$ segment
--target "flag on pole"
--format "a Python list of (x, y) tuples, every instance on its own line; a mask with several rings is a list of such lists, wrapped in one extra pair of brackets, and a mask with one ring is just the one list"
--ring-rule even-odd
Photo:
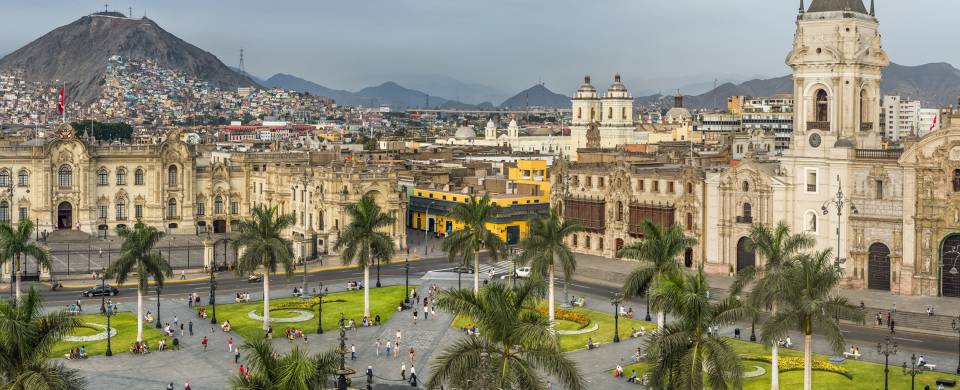
[(58, 112), (60, 115), (64, 114), (65, 110), (65, 86), (62, 86), (59, 93)]
[(933, 131), (936, 127), (937, 126), (937, 122), (939, 115), (935, 115), (933, 122), (933, 123), (930, 128), (929, 131)]

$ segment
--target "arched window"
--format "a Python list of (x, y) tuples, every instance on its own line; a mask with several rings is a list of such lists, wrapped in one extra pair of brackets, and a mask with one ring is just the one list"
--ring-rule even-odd
[(743, 206), (743, 215), (744, 221), (748, 223), (752, 222), (752, 205), (749, 203), (744, 203)]
[(596, 114), (596, 110), (595, 108), (591, 108), (590, 117), (590, 121), (593, 122), (597, 115)]
[(588, 234), (586, 237), (585, 235), (585, 243), (586, 249), (592, 249), (591, 246), (591, 238)]
[(622, 221), (624, 212), (623, 203), (618, 201), (617, 204), (617, 216), (616, 214), (617, 221)]
[(116, 220), (121, 221), (126, 220), (127, 218), (126, 202), (125, 199), (121, 198), (116, 201)]
[(218, 195), (215, 197), (214, 204), (214, 214), (223, 214), (223, 201), (222, 196)]
[(68, 165), (63, 165), (59, 168), (58, 175), (58, 181), (59, 187), (64, 188), (68, 188), (72, 187), (72, 168)]
[(613, 117), (613, 110), (611, 106), (609, 109), (608, 107), (608, 119), (612, 119)]
[[(828, 122), (828, 96), (825, 90), (819, 89), (816, 94), (816, 121), (821, 122)], [(820, 130), (826, 130), (825, 128)]]
[(1, 170), (0, 171), (0, 187), (6, 188), (11, 186), (11, 175), (10, 171), (5, 168)]
[(173, 219), (177, 218), (177, 203), (176, 199), (172, 198), (170, 198), (167, 203), (167, 219)]
[(686, 229), (688, 230), (692, 230), (693, 228), (693, 218), (692, 213), (687, 213), (686, 216)]
[(116, 174), (116, 184), (119, 185), (126, 185), (126, 173), (127, 175), (126, 169), (122, 168), (118, 168)]
[(743, 181), (742, 186), (743, 193), (744, 192), (749, 192), (750, 188), (750, 185), (748, 181)]
[(135, 177), (134, 184), (137, 185), (144, 185), (144, 172), (143, 170), (139, 168), (135, 170)]
[(577, 112), (577, 119), (582, 119), (582, 108), (580, 107), (578, 107)]
[(868, 96), (866, 90), (861, 90), (860, 95), (860, 120), (861, 124), (870, 123), (870, 104)]
[(813, 233), (817, 232), (818, 216), (816, 212), (812, 210), (810, 210), (805, 213), (804, 217), (803, 226), (805, 232)]
[(176, 187), (178, 182), (178, 170), (176, 166), (175, 165), (171, 165), (168, 169), (168, 175), (167, 179), (169, 188), (170, 187)]
[(18, 186), (22, 187), (26, 187), (29, 186), (29, 174), (27, 170), (25, 169), (21, 169), (18, 173)]
[(960, 169), (955, 169), (953, 175), (953, 191), (956, 192), (960, 192)]
[(11, 222), (10, 219), (10, 212), (9, 205), (6, 201), (2, 201), (1, 203), (0, 201), (0, 223), (8, 224)]
[(104, 186), (108, 185), (108, 173), (106, 169), (105, 168), (101, 168), (97, 173), (97, 185), (100, 186)]
[(692, 194), (694, 190), (694, 188), (693, 183), (689, 183), (689, 181), (686, 185), (686, 193), (688, 194)]
[(622, 109), (622, 119), (625, 120), (627, 119), (627, 109), (628, 108), (624, 107)]

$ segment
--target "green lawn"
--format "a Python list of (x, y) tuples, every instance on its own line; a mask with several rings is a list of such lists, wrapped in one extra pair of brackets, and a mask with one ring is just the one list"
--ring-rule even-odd
[[(588, 309), (576, 308), (568, 310), (584, 315), (591, 321), (587, 328), (591, 328), (595, 322), (599, 327), (596, 331), (578, 335), (560, 335), (560, 343), (563, 350), (567, 352), (586, 348), (587, 340), (591, 337), (595, 343), (604, 344), (612, 342), (614, 333), (614, 321), (612, 313), (606, 313)], [(619, 321), (619, 332), (621, 341), (628, 340), (632, 329), (638, 329), (642, 326), (648, 332), (656, 328), (655, 324), (643, 321), (621, 317)], [(574, 330), (580, 328), (580, 324), (570, 321), (556, 320), (556, 330)], [(474, 322), (464, 316), (457, 316), (450, 327), (462, 329)], [(480, 329), (481, 335), (484, 330)]]
[[(121, 312), (110, 317), (110, 325), (118, 331), (117, 335), (111, 338), (111, 346), (113, 354), (128, 353), (130, 346), (136, 341), (136, 314), (129, 312)], [(51, 358), (61, 358), (74, 348), (84, 346), (88, 355), (101, 355), (106, 352), (107, 340), (92, 342), (71, 342), (63, 341), (55, 345), (51, 352)], [(152, 324), (144, 323), (143, 334), (153, 351), (162, 335)], [(106, 317), (98, 314), (89, 314), (76, 317), (83, 323), (92, 323), (106, 325)], [(88, 328), (76, 328), (72, 334), (78, 336), (87, 336), (102, 332)], [(171, 344), (169, 338), (167, 344)]]
[[(356, 291), (331, 293), (324, 297), (322, 323), (324, 331), (336, 329), (341, 312), (348, 319), (354, 319), (359, 325), (362, 321), (363, 311), (363, 290)], [(246, 303), (217, 305), (217, 321), (222, 324), (225, 320), (229, 320), (234, 332), (246, 339), (251, 339), (262, 336), (262, 321), (251, 319), (248, 315), (250, 311), (255, 311), (258, 315), (262, 315), (263, 301), (256, 301)], [(390, 286), (370, 289), (370, 305), (371, 319), (379, 314), (382, 322), (386, 322), (395, 313), (397, 308), (404, 297), (404, 286)], [(299, 328), (308, 333), (316, 333), (318, 321), (315, 317), (310, 321), (292, 323), (273, 323), (274, 337), (283, 337), (283, 333), (286, 328)], [(271, 318), (284, 318), (297, 317), (299, 313), (287, 310), (271, 310)], [(271, 299), (271, 307), (278, 307), (285, 304), (295, 304), (303, 301), (298, 298)], [(317, 308), (315, 304), (310, 310), (316, 315)], [(207, 314), (211, 316), (212, 312), (208, 307)], [(417, 286), (410, 286), (411, 290)]]
[[(847, 360), (839, 366), (846, 368), (854, 379), (849, 379), (841, 374), (817, 371), (813, 372), (813, 388), (853, 390), (876, 390), (883, 387), (883, 364), (852, 360)], [(743, 360), (742, 364), (744, 372), (753, 371), (755, 366), (762, 368), (768, 373), (760, 377), (744, 379), (743, 390), (765, 390), (770, 388), (770, 363)], [(892, 357), (889, 375), (890, 389), (910, 389), (910, 375), (904, 375), (900, 365), (910, 357), (897, 355)], [(916, 377), (915, 389), (923, 389), (924, 385), (928, 385), (932, 388), (936, 388), (936, 379), (943, 378), (960, 381), (960, 376), (946, 373), (925, 371)], [(794, 389), (803, 387), (803, 371), (781, 372), (779, 379), (781, 389)], [(765, 350), (761, 345), (742, 341), (729, 340), (736, 350), (743, 355), (769, 354), (769, 350)], [(636, 369), (640, 376), (645, 370), (645, 363), (628, 365), (624, 369), (625, 376), (629, 377), (632, 370)], [(781, 356), (796, 357), (802, 357), (802, 351), (780, 348)], [(819, 355), (813, 355), (816, 360), (828, 360), (829, 356)]]

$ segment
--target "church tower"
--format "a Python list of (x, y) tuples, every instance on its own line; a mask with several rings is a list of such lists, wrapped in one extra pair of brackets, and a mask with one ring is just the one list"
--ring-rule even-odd
[(872, 2), (869, 12), (861, 0), (813, 0), (808, 9), (804, 10), (802, 1), (797, 21), (793, 48), (785, 61), (793, 70), (795, 111), (793, 143), (791, 147), (798, 155), (822, 147), (877, 149), (881, 147), (879, 124), (881, 72), (890, 62), (881, 44), (878, 21), (875, 16)]
[(514, 140), (519, 138), (519, 131), (520, 129), (518, 124), (516, 120), (512, 118), (508, 126), (507, 133), (508, 138), (514, 139)]
[(584, 76), (584, 83), (578, 90), (572, 101), (571, 141), (573, 152), (577, 149), (586, 147), (587, 139), (587, 131), (591, 123), (596, 123), (600, 121), (600, 110), (601, 106), (597, 90), (591, 84), (591, 76)]
[(497, 130), (496, 125), (491, 118), (486, 124), (484, 138), (487, 140), (495, 140), (497, 136)]

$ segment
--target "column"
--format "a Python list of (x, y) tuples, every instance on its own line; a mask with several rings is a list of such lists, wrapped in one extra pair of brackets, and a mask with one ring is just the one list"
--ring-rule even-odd
[(214, 260), (214, 242), (206, 238), (203, 242), (203, 262), (205, 269), (209, 270)]

